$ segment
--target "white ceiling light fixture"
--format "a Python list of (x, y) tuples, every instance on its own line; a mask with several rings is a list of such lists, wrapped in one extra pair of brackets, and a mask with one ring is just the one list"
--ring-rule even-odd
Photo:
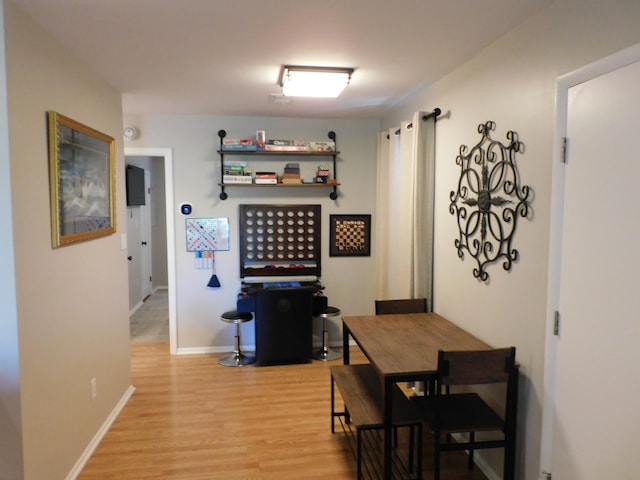
[(296, 66), (285, 65), (282, 70), (280, 82), (282, 89), (282, 94), (286, 96), (314, 97), (333, 98), (337, 97), (349, 85), (354, 68)]

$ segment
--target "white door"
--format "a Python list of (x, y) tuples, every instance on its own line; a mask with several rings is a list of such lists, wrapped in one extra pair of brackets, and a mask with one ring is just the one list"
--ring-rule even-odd
[(551, 471), (553, 480), (630, 480), (640, 478), (640, 455), (637, 450), (640, 434), (640, 326), (638, 282), (640, 271), (640, 63), (635, 63), (569, 88), (567, 119), (568, 157), (565, 173), (559, 301), (560, 327), (556, 345), (555, 393), (552, 426)]
[(142, 277), (141, 246), (140, 211), (139, 207), (127, 207), (127, 221), (128, 265), (129, 287), (129, 306), (130, 310), (137, 308), (144, 298), (142, 291)]
[(150, 172), (146, 168), (144, 172), (145, 186), (145, 205), (140, 206), (140, 228), (141, 250), (141, 263), (142, 275), (141, 279), (142, 285), (142, 298), (144, 299), (152, 293), (152, 239), (151, 216), (151, 201)]

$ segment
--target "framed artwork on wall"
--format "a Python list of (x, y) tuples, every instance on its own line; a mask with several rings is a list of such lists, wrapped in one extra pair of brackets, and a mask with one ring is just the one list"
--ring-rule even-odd
[(362, 215), (330, 215), (330, 256), (370, 256), (371, 218), (370, 214)]
[(56, 112), (48, 111), (49, 166), (51, 209), (52, 243), (54, 248), (69, 244), (112, 234), (116, 232), (115, 215), (115, 139)]

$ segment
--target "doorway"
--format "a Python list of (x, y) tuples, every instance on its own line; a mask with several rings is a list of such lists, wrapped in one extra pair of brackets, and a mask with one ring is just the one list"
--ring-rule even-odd
[(174, 199), (173, 184), (173, 165), (172, 150), (167, 148), (125, 148), (125, 157), (149, 157), (155, 159), (154, 161), (162, 161), (164, 165), (163, 171), (164, 175), (164, 190), (166, 241), (166, 254), (167, 276), (166, 281), (167, 285), (167, 302), (169, 321), (169, 334), (170, 354), (177, 354), (177, 328), (176, 295), (175, 242), (174, 234), (175, 230), (175, 220), (173, 208)]
[[(135, 314), (154, 291), (167, 288), (166, 248), (165, 209), (164, 203), (163, 166), (161, 158), (141, 157), (130, 157), (126, 158), (127, 180), (127, 243), (129, 283), (129, 304), (130, 316)], [(136, 172), (134, 176), (131, 172)]]

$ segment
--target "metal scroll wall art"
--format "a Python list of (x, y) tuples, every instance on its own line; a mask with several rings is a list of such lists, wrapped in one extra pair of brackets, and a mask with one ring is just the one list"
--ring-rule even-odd
[(507, 132), (507, 144), (491, 139), (490, 132), (495, 130), (495, 122), (489, 121), (477, 127), (482, 139), (470, 149), (465, 145), (460, 146), (456, 162), (460, 167), (460, 176), (456, 190), (450, 193), (450, 213), (456, 217), (460, 235), (454, 242), (460, 258), (464, 258), (466, 252), (477, 261), (477, 266), (473, 270), (474, 277), (486, 282), (489, 278), (487, 268), (490, 264), (501, 261), (505, 270), (510, 270), (513, 262), (518, 259), (519, 253), (512, 245), (517, 223), (519, 217), (527, 217), (529, 208), (530, 186), (521, 185), (515, 157), (524, 150), (524, 144), (518, 140), (518, 134), (513, 131)]

